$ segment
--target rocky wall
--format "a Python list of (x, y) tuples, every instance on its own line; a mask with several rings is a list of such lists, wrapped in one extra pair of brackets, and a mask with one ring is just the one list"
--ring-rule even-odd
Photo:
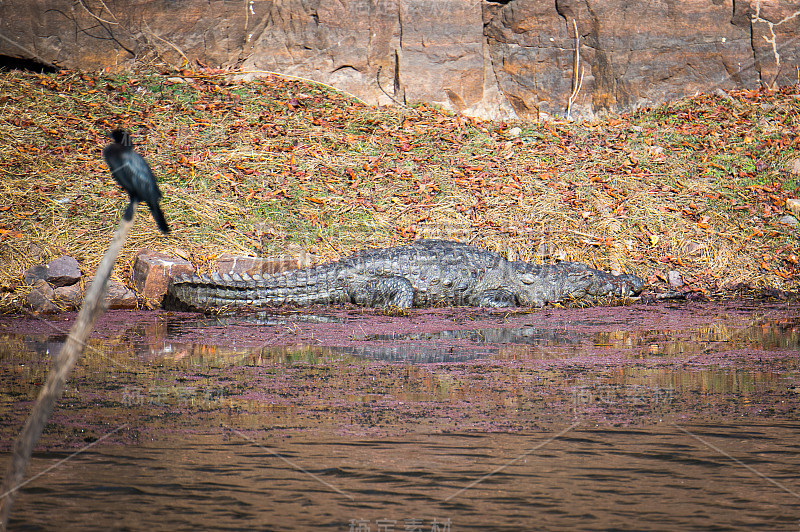
[(164, 61), (177, 66), (187, 63), (252, 71), (267, 70), (329, 83), (374, 104), (433, 102), (474, 116), (536, 118), (542, 114), (584, 116), (608, 110), (620, 111), (722, 88), (786, 85), (800, 82), (799, 60), (800, 1), (664, 0), (637, 2), (618, 0), (261, 0), (5, 0), (0, 3), (0, 55), (73, 69), (125, 69), (140, 61)]

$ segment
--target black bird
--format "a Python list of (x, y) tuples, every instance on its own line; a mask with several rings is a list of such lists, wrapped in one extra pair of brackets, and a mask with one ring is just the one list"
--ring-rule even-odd
[(131, 202), (125, 211), (124, 219), (130, 221), (133, 216), (134, 203), (142, 202), (147, 204), (160, 230), (164, 233), (168, 233), (170, 229), (159, 206), (159, 201), (162, 196), (150, 167), (143, 157), (134, 151), (128, 132), (121, 129), (115, 129), (108, 135), (115, 141), (104, 148), (103, 155), (116, 181), (128, 194)]

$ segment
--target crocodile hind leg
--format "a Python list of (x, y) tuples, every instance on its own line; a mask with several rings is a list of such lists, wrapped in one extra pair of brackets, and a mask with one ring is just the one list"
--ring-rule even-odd
[(390, 307), (406, 309), (413, 307), (414, 289), (410, 281), (400, 276), (387, 276), (351, 284), (348, 291), (351, 301), (357, 305), (371, 307)]

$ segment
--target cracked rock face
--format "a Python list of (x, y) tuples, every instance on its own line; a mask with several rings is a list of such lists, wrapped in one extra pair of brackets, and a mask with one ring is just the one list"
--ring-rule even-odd
[(74, 2), (65, 0), (10, 0), (0, 3), (0, 54), (74, 69), (126, 68), (135, 60), (159, 57), (178, 65), (186, 58), (211, 66), (240, 66), (246, 69), (268, 70), (318, 80), (348, 91), (368, 102), (381, 104), (431, 102), (474, 116), (486, 118), (534, 118), (544, 113), (564, 116), (569, 105), (572, 116), (588, 116), (604, 110), (621, 111), (722, 88), (786, 85), (798, 82), (800, 2), (771, 0), (667, 0), (656, 2), (630, 2), (626, 0), (428, 0), (252, 1), (247, 4), (217, 1)]
[[(577, 79), (583, 79), (574, 104), (578, 115), (607, 110), (623, 110), (723, 88), (783, 85), (797, 82), (797, 44), (794, 37), (799, 25), (800, 2), (790, 7), (786, 2), (734, 2), (730, 0), (649, 2), (558, 0), (553, 10), (545, 2), (511, 1), (488, 23), (486, 31), (495, 64), (503, 64), (497, 71), (501, 89), (519, 115), (529, 116), (537, 112), (561, 113)], [(580, 43), (580, 71), (574, 72), (576, 42)]]

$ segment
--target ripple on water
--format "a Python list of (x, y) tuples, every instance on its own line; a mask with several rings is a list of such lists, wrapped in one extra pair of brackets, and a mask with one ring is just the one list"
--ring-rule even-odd
[[(109, 312), (101, 321), (44, 435), (30, 471), (32, 475), (125, 424), (118, 432), (25, 486), (15, 508), (16, 528), (47, 529), (54, 521), (66, 528), (272, 529), (283, 530), (390, 526), (400, 531), (416, 523), (426, 532), (450, 520), (452, 530), (587, 529), (793, 529), (800, 517), (798, 486), (800, 307), (794, 305), (674, 304), (603, 309), (550, 309), (529, 313), (434, 308), (397, 317), (346, 309), (309, 314), (285, 313), (208, 318), (190, 314)], [(0, 431), (7, 450), (61, 345), (69, 322), (1, 318), (0, 323)]]

